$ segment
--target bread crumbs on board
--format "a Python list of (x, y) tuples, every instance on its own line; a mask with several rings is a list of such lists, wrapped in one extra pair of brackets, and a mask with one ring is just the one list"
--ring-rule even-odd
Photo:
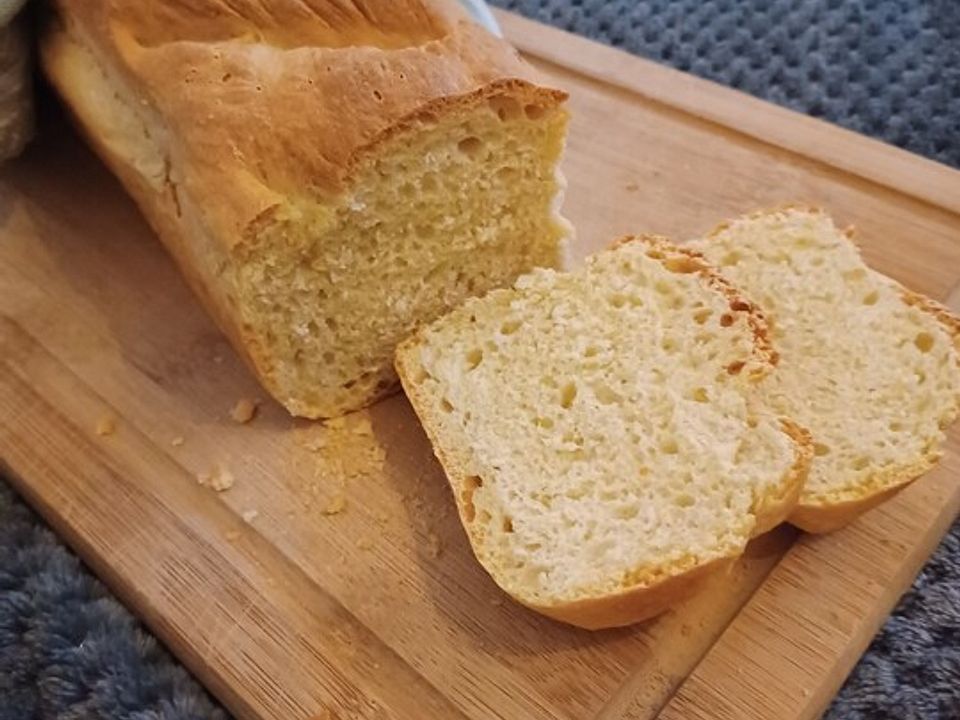
[(224, 492), (233, 487), (235, 483), (235, 479), (231, 471), (223, 465), (218, 465), (210, 473), (199, 473), (197, 476), (197, 482), (202, 486), (209, 487), (217, 492)]
[(108, 436), (113, 434), (116, 430), (116, 421), (114, 416), (108, 414), (101, 417), (97, 422), (95, 427), (95, 431), (98, 436)]
[(230, 415), (232, 420), (239, 424), (245, 424), (250, 422), (254, 417), (257, 411), (257, 402), (246, 398), (241, 398), (236, 402), (231, 411)]
[(259, 513), (256, 509), (250, 509), (243, 511), (241, 516), (244, 522), (248, 523), (248, 524), (258, 517)]
[(179, 447), (184, 444), (185, 440), (182, 436), (176, 436), (170, 440), (171, 446), (175, 447)]
[(324, 508), (320, 511), (325, 515), (335, 515), (341, 513), (346, 507), (346, 497), (341, 493), (334, 495)]

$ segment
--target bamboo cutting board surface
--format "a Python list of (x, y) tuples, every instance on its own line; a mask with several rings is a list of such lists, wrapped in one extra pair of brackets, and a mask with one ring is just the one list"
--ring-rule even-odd
[[(174, 267), (119, 186), (71, 133), (55, 123), (25, 156), (0, 174), (0, 455), (12, 481), (95, 570), (239, 718), (263, 720), (338, 718), (599, 718), (814, 718), (820, 713), (960, 509), (960, 434), (954, 430), (942, 465), (886, 505), (832, 536), (811, 538), (784, 527), (753, 543), (733, 574), (656, 621), (634, 628), (588, 633), (542, 619), (505, 599), (472, 558), (441, 471), (406, 400), (398, 395), (333, 427), (292, 420), (268, 401), (250, 425), (233, 424), (228, 412), (238, 398), (264, 396), (189, 293)], [(566, 212), (578, 228), (579, 257), (627, 231), (655, 231), (684, 239), (707, 230), (724, 217), (793, 199), (821, 205), (860, 230), (866, 258), (874, 267), (935, 298), (960, 304), (960, 173), (845, 131), (511, 15), (499, 15), (509, 38), (559, 86), (570, 90), (573, 120), (565, 170), (570, 182)], [(223, 467), (236, 478), (233, 488), (220, 494), (197, 483), (197, 476)], [(115, 417), (116, 432), (98, 436), (98, 422)]]

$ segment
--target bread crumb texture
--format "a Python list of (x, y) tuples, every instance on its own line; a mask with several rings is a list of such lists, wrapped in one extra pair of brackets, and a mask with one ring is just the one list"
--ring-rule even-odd
[(240, 398), (234, 405), (230, 414), (232, 420), (239, 424), (245, 424), (250, 422), (255, 416), (257, 409), (257, 402), (247, 398)]
[(815, 454), (800, 506), (826, 507), (861, 501), (901, 485), (929, 469), (941, 455), (945, 428), (960, 410), (960, 356), (957, 343), (960, 322), (935, 304), (908, 291), (889, 278), (868, 268), (847, 233), (838, 230), (827, 215), (814, 209), (790, 208), (753, 214), (724, 225), (693, 245), (767, 311), (771, 324), (773, 341), (781, 357), (777, 371), (763, 382), (763, 399), (775, 412), (785, 414), (811, 430), (815, 443)]
[(95, 433), (99, 436), (111, 436), (116, 430), (116, 420), (114, 416), (110, 414), (106, 414), (99, 418), (95, 427)]
[(558, 108), (532, 120), (516, 98), (497, 96), (471, 110), (391, 140), (361, 168), (351, 190), (330, 205), (299, 197), (281, 208), (258, 231), (257, 240), (239, 249), (234, 276), (246, 321), (271, 357), (274, 389), (295, 414), (330, 417), (360, 407), (389, 392), (397, 382), (391, 359), (396, 345), (422, 321), (430, 321), (467, 298), (507, 284), (535, 266), (555, 267), (561, 263), (562, 243), (569, 230), (554, 209), (562, 187), (556, 171), (564, 136), (565, 116)]
[(644, 588), (716, 560), (738, 555), (756, 527), (759, 510), (799, 486), (797, 445), (783, 430), (779, 419), (751, 407), (755, 382), (774, 367), (762, 315), (720, 280), (701, 258), (657, 238), (633, 238), (589, 259), (583, 269), (570, 275), (539, 269), (519, 279), (514, 287), (470, 301), (402, 344), (396, 358), (401, 378), (447, 472), (465, 526), (478, 559), (502, 587), (519, 600), (540, 609)]

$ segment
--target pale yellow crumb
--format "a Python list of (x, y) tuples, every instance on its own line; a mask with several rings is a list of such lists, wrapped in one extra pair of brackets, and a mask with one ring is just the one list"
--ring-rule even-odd
[(241, 516), (244, 522), (250, 523), (257, 518), (259, 514), (258, 510), (254, 509), (249, 509), (244, 511)]
[(244, 424), (250, 422), (255, 416), (257, 409), (257, 403), (247, 398), (241, 398), (236, 403), (232, 409), (230, 414), (233, 421), (239, 424)]
[(381, 511), (376, 514), (376, 519), (379, 525), (386, 525), (389, 521), (389, 515), (386, 513)]
[(183, 445), (185, 441), (182, 436), (176, 436), (170, 440), (171, 446), (175, 447), (179, 447)]
[(356, 421), (352, 428), (352, 432), (357, 435), (366, 436), (371, 436), (373, 433), (372, 425), (368, 417), (364, 416), (360, 416)]
[(626, 191), (634, 192), (639, 189), (639, 184), (634, 181), (629, 181), (625, 186)]
[(100, 436), (108, 436), (113, 434), (116, 429), (116, 419), (111, 415), (103, 415), (98, 421), (95, 428), (96, 434)]
[(206, 472), (201, 472), (196, 475), (196, 480), (199, 485), (204, 486), (209, 486), (211, 479), (211, 474)]
[(217, 492), (223, 492), (233, 487), (235, 480), (231, 471), (223, 465), (218, 465), (213, 473), (211, 474), (209, 484), (211, 488)]
[(341, 513), (346, 507), (346, 499), (344, 495), (339, 493), (333, 497), (321, 511), (325, 515), (333, 515)]
[(370, 550), (373, 546), (372, 542), (367, 538), (358, 538), (355, 544), (358, 549), (365, 550)]
[(234, 542), (240, 538), (241, 534), (238, 530), (228, 530), (224, 535), (225, 539), (229, 542)]

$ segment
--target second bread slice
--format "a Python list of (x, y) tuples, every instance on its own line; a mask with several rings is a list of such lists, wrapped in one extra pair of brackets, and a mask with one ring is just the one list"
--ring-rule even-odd
[(502, 588), (522, 603), (555, 618), (588, 628), (624, 625), (653, 616), (689, 594), (706, 576), (738, 557), (750, 537), (784, 520), (797, 501), (811, 451), (810, 439), (788, 421), (752, 411), (752, 384), (771, 370), (776, 358), (768, 343), (763, 316), (697, 256), (657, 238), (634, 238), (594, 257), (576, 274), (536, 271), (504, 290), (473, 300), (418, 333), (398, 349), (397, 366), (403, 385), (431, 440), (453, 488), (460, 515), (479, 561)]
[(891, 495), (932, 467), (942, 452), (945, 427), (960, 411), (960, 321), (942, 308), (867, 267), (853, 242), (820, 210), (792, 207), (753, 214), (723, 225), (707, 238), (692, 244), (769, 312), (775, 343), (782, 356), (778, 372), (764, 384), (764, 399), (775, 412), (787, 413), (810, 430), (816, 443), (816, 455), (798, 508), (790, 519), (796, 525), (811, 532), (824, 532), (841, 527)]

